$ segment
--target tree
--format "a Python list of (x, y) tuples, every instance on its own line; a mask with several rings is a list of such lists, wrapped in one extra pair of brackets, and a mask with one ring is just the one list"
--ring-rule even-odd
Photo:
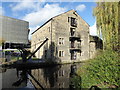
[(119, 30), (119, 22), (118, 15), (119, 15), (118, 13), (119, 9), (118, 11), (120, 3), (118, 2), (97, 2), (97, 7), (95, 7), (93, 11), (93, 15), (96, 16), (96, 19), (98, 32), (99, 35), (101, 31), (103, 38), (102, 36), (103, 40), (103, 45), (104, 49), (107, 49), (118, 50), (119, 42), (119, 32), (118, 34)]

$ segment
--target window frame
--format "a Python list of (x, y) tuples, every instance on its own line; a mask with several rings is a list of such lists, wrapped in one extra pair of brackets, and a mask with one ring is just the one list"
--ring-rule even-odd
[[(60, 37), (58, 39), (58, 45), (64, 45), (65, 44), (64, 39), (64, 37)], [(61, 38), (61, 40), (59, 39)]]
[(77, 19), (75, 17), (71, 17), (71, 21), (70, 22), (71, 26), (76, 27), (77, 27)]
[(65, 51), (61, 50), (59, 50), (58, 53), (58, 57), (64, 57), (65, 55)]

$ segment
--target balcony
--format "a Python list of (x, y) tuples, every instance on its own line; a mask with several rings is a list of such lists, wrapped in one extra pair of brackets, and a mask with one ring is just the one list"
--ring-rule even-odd
[(70, 24), (72, 25), (70, 26), (77, 27), (77, 23), (75, 22)]
[(77, 33), (76, 28), (70, 28), (70, 35), (69, 33), (70, 41), (72, 41), (76, 40), (80, 41), (80, 35), (78, 35), (78, 31)]
[(77, 33), (75, 32), (70, 32), (70, 37), (77, 37)]
[(81, 41), (79, 35), (78, 37), (77, 33), (70, 33), (70, 35), (69, 40), (72, 41), (76, 40)]
[(73, 51), (80, 51), (81, 50), (81, 46), (80, 43), (76, 43), (72, 42), (70, 44), (70, 50)]

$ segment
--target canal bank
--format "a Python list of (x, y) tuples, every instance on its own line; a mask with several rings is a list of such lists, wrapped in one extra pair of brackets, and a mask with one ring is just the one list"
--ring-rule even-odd
[(42, 68), (54, 66), (61, 65), (71, 64), (84, 63), (88, 61), (76, 62), (67, 62), (63, 63), (51, 62), (46, 62), (42, 60), (31, 60), (24, 62), (21, 60), (15, 61), (17, 60), (13, 60), (11, 61), (2, 63), (0, 67), (6, 67), (17, 68), (21, 69), (19, 68), (23, 69), (22, 68), (30, 69), (35, 68)]

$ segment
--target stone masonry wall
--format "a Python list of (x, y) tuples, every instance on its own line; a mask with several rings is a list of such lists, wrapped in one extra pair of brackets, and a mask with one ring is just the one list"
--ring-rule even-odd
[[(33, 51), (40, 45), (43, 40), (46, 40), (43, 38), (48, 37), (49, 39), (49, 41), (34, 55), (38, 58), (41, 58), (47, 60), (55, 60), (59, 62), (76, 62), (85, 60), (89, 59), (89, 30), (89, 26), (77, 13), (73, 10), (72, 10), (63, 14), (57, 15), (59, 16), (54, 17), (48, 22), (43, 26), (37, 30), (33, 35), (32, 33), (32, 40), (31, 51)], [(76, 46), (79, 43), (81, 48), (81, 52), (79, 53), (77, 53), (77, 59), (75, 60), (71, 60), (70, 45), (70, 28), (75, 28), (75, 31), (78, 39), (79, 37), (81, 41), (82, 42), (78, 42), (76, 39), (75, 41)], [(74, 27), (70, 25), (69, 17), (71, 17), (76, 18), (77, 22), (77, 27)], [(59, 44), (59, 38), (64, 38), (64, 41), (62, 45)], [(64, 55), (63, 57), (59, 57), (59, 51), (64, 51)]]

